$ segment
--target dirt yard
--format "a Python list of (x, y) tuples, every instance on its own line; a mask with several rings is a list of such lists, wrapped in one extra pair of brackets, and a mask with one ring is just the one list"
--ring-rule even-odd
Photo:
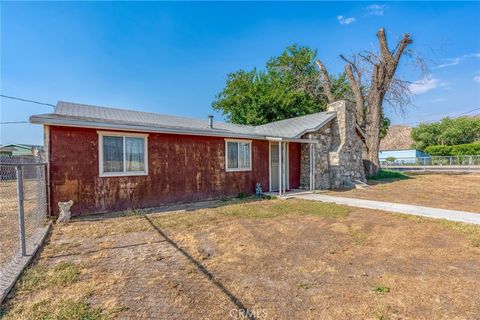
[(345, 191), (333, 191), (327, 193), (332, 195), (383, 201), (398, 203), (412, 204), (447, 209), (459, 210), (480, 213), (480, 174), (454, 174), (437, 173), (433, 174), (409, 174), (410, 179), (395, 181), (368, 181), (373, 187), (362, 190), (356, 189)]
[(55, 226), (48, 243), (33, 266), (24, 274), (2, 311), (7, 319), (105, 319), (109, 318), (164, 319), (476, 319), (480, 311), (480, 301), (477, 296), (480, 289), (480, 226), (431, 220), (322, 203), (290, 199), (228, 204), (215, 208), (147, 215), (131, 211), (129, 216), (108, 218), (94, 221), (77, 221), (64, 226)]

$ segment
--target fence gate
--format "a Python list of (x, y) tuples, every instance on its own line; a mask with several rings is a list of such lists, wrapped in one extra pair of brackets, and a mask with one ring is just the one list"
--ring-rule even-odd
[(28, 156), (0, 156), (0, 302), (2, 298), (2, 290), (11, 280), (12, 274), (22, 265), (27, 263), (42, 241), (47, 231), (47, 216), (46, 165), (40, 158)]

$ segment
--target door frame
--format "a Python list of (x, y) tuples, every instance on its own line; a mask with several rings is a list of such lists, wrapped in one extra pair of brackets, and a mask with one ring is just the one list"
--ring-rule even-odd
[[(269, 192), (277, 191), (279, 190), (272, 190), (272, 182), (271, 155), (271, 148), (272, 144), (278, 144), (282, 141), (269, 141), (269, 155), (268, 159), (269, 173)], [(286, 165), (285, 164), (286, 171), (286, 190), (290, 189), (289, 182), (289, 144), (288, 142), (284, 142), (286, 146), (285, 159), (284, 158)], [(282, 177), (278, 177), (279, 180)]]

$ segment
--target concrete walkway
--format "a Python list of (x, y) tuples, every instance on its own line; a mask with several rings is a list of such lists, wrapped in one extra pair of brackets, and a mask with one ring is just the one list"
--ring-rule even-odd
[(381, 210), (385, 211), (422, 216), (431, 218), (444, 219), (454, 221), (476, 224), (480, 224), (480, 213), (473, 213), (469, 212), (435, 208), (405, 204), (400, 204), (388, 202), (350, 198), (311, 193), (309, 194), (302, 194), (293, 196), (293, 197), (310, 200), (326, 202), (331, 202), (339, 204), (364, 208)]

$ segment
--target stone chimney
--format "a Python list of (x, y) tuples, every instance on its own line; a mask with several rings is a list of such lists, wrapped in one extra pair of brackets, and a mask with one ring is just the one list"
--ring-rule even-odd
[(365, 176), (363, 166), (362, 157), (363, 143), (358, 135), (356, 121), (356, 108), (354, 102), (343, 100), (328, 104), (327, 111), (338, 113), (332, 124), (332, 142), (329, 154), (330, 172), (330, 185), (332, 188), (351, 187), (355, 180), (365, 181)]
[[(328, 105), (327, 112), (336, 112), (336, 117), (317, 131), (306, 133), (305, 138), (316, 141), (313, 147), (315, 164), (314, 189), (345, 188), (353, 187), (356, 180), (365, 181), (362, 158), (363, 144), (357, 132), (356, 119), (356, 112), (355, 104), (349, 101), (341, 100)], [(301, 156), (300, 183), (303, 188), (308, 189), (311, 187), (310, 165), (311, 151), (309, 144), (302, 144), (301, 149)]]

